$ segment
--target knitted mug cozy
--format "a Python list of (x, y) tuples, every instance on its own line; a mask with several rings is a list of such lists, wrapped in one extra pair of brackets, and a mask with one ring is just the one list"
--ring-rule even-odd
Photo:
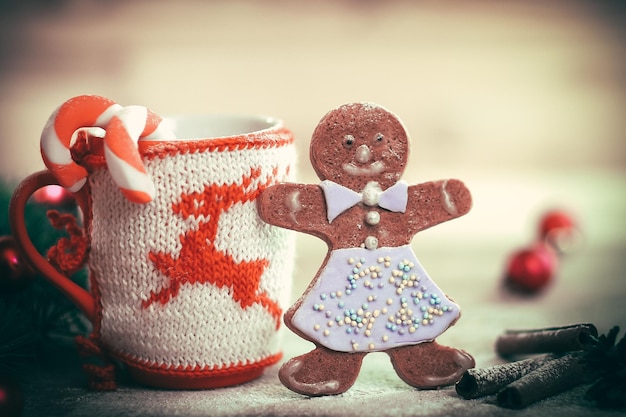
[[(260, 376), (264, 368), (277, 362), (281, 357), (278, 341), (282, 312), (289, 298), (293, 263), (293, 238), (290, 233), (265, 223), (258, 217), (255, 200), (262, 190), (273, 184), (293, 179), (294, 146), (292, 133), (275, 121), (257, 127), (258, 118), (241, 127), (241, 120), (231, 120), (229, 124), (252, 133), (229, 134), (216, 138), (139, 142), (139, 150), (148, 175), (155, 184), (156, 196), (147, 204), (136, 204), (125, 198), (113, 180), (102, 157), (86, 148), (95, 148), (79, 139), (73, 149), (75, 160), (88, 169), (85, 232), (89, 248), (90, 291), (95, 301), (94, 330), (89, 341), (83, 339), (81, 345), (92, 354), (122, 360), (133, 379), (148, 385), (169, 388), (213, 388), (241, 383)], [(192, 116), (176, 119), (177, 137), (209, 137), (210, 120)]]

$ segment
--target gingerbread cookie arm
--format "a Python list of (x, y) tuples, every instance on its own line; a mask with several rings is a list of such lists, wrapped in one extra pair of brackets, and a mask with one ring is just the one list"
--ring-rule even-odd
[(459, 217), (465, 214), (470, 210), (472, 203), (471, 195), (469, 191), (462, 181), (455, 179), (449, 179), (423, 183), (409, 187), (409, 200), (407, 206), (407, 213), (410, 219), (408, 226), (411, 232), (415, 233), (451, 219)]
[(327, 241), (330, 228), (326, 214), (326, 208), (323, 193), (318, 185), (283, 183), (270, 186), (262, 192), (258, 200), (258, 208), (259, 216), (266, 222), (273, 225), (317, 236)]

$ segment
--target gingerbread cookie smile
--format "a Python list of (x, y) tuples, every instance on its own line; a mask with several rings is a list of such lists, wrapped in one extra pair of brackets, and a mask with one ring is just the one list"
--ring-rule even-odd
[[(345, 163), (342, 166), (343, 171), (350, 175), (376, 175), (382, 173), (386, 168), (384, 163), (379, 160), (372, 160), (374, 155), (368, 144), (362, 144), (357, 147), (354, 156), (353, 161)], [(344, 139), (344, 147), (349, 149), (355, 146), (356, 140), (353, 135), (347, 134)], [(374, 137), (372, 142), (374, 146), (381, 146), (384, 142), (384, 135), (378, 132)]]
[(385, 167), (383, 163), (378, 161), (366, 166), (358, 166), (353, 163), (347, 163), (342, 166), (343, 170), (347, 173), (351, 175), (371, 175), (378, 174), (384, 171)]
[(420, 388), (435, 388), (455, 383), (467, 369), (474, 366), (474, 359), (463, 351), (437, 344), (434, 340), (460, 318), (460, 307), (437, 286), (416, 257), (410, 243), (417, 232), (467, 213), (471, 206), (471, 195), (461, 181), (451, 179), (411, 185), (400, 179), (408, 160), (409, 142), (405, 128), (397, 117), (382, 107), (368, 103), (354, 103), (339, 107), (322, 118), (312, 136), (310, 154), (312, 165), (321, 180), (320, 184), (280, 184), (269, 187), (261, 194), (258, 205), (260, 217), (268, 223), (317, 236), (328, 244), (329, 253), (306, 291), (285, 314), (284, 320), (289, 329), (317, 346), (313, 351), (290, 360), (279, 371), (280, 382), (293, 391), (312, 396), (338, 394), (350, 389), (358, 375), (363, 357), (370, 352), (383, 351), (388, 354), (397, 373), (408, 384)]

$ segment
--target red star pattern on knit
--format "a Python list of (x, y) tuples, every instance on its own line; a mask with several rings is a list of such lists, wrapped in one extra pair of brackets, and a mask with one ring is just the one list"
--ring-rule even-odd
[(172, 208), (175, 213), (186, 218), (192, 217), (203, 220), (197, 230), (188, 231), (179, 237), (182, 248), (177, 256), (162, 252), (149, 252), (149, 258), (157, 269), (170, 279), (168, 284), (156, 292), (152, 291), (148, 299), (141, 302), (144, 309), (155, 303), (166, 304), (178, 295), (183, 284), (212, 284), (220, 288), (229, 287), (229, 294), (244, 309), (256, 303), (261, 304), (272, 316), (276, 322), (277, 329), (280, 325), (282, 310), (277, 302), (271, 299), (266, 292), (258, 290), (263, 272), (270, 262), (266, 259), (237, 262), (232, 256), (215, 248), (215, 239), (217, 235), (220, 215), (236, 204), (254, 201), (261, 191), (274, 183), (279, 169), (274, 168), (272, 174), (261, 180), (256, 188), (250, 186), (261, 177), (261, 169), (253, 168), (248, 175), (244, 175), (241, 184), (207, 184), (202, 191), (181, 195), (180, 201), (173, 203)]

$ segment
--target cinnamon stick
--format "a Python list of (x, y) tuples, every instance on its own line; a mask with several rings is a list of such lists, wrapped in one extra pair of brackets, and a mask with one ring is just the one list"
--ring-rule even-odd
[(548, 362), (542, 366), (506, 386), (497, 394), (496, 401), (497, 405), (504, 408), (521, 409), (533, 403), (572, 388), (576, 386), (589, 381), (590, 372), (581, 361), (584, 352), (573, 352)]
[(455, 387), (457, 394), (466, 399), (472, 399), (496, 393), (509, 384), (530, 373), (550, 361), (554, 360), (559, 356), (552, 354), (528, 358), (524, 360), (478, 369), (473, 368), (466, 371), (457, 383)]
[(505, 357), (520, 355), (542, 353), (563, 353), (582, 349), (589, 340), (591, 336), (597, 336), (597, 330), (594, 325), (585, 323), (566, 326), (529, 330), (508, 330), (496, 340), (495, 350), (500, 356)]

